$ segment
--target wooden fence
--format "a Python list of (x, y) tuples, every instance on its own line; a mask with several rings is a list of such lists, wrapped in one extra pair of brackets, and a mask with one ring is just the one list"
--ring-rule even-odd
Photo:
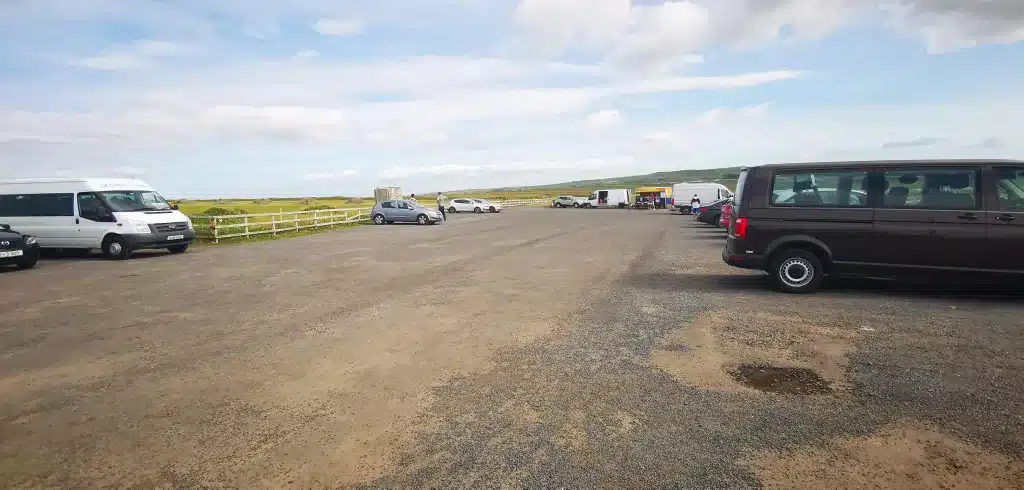
[[(370, 221), (372, 208), (349, 208), (347, 209), (332, 209), (254, 214), (246, 214), (211, 216), (196, 216), (191, 218), (198, 238), (215, 242), (219, 240), (296, 231), (306, 229), (351, 224)], [(516, 200), (496, 201), (504, 207), (548, 206), (551, 201), (547, 199)]]

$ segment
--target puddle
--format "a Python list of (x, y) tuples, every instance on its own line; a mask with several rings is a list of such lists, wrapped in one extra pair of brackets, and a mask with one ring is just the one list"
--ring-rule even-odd
[(742, 384), (761, 391), (784, 394), (810, 395), (831, 393), (832, 389), (829, 382), (824, 379), (816, 372), (807, 368), (784, 367), (776, 367), (768, 365), (757, 365), (745, 364), (727, 371), (734, 379)]

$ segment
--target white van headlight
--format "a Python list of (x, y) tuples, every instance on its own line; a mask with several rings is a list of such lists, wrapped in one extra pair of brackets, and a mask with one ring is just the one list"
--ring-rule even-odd
[(186, 220), (187, 229), (189, 230), (193, 230), (193, 224), (190, 218)]
[(35, 244), (37, 243), (37, 239), (33, 236), (27, 236), (24, 241), (25, 246), (30, 246)]
[(145, 234), (152, 233), (148, 224), (136, 224), (135, 227), (135, 232), (139, 234)]

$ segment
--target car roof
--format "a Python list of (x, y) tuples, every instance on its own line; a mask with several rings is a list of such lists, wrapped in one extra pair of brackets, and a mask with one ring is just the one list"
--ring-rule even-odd
[(828, 167), (843, 168), (873, 166), (926, 166), (971, 165), (1022, 165), (1024, 161), (1004, 159), (923, 159), (921, 160), (885, 160), (863, 161), (833, 161), (778, 163), (745, 167), (750, 168), (760, 167), (776, 169), (781, 168), (817, 168)]

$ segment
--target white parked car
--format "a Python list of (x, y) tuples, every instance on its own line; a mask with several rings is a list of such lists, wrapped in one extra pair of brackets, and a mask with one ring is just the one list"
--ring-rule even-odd
[(449, 213), (470, 212), (478, 213), (489, 212), (501, 212), (504, 208), (499, 204), (490, 202), (482, 199), (466, 198), (451, 199), (447, 205), (447, 209)]
[(503, 210), (503, 206), (501, 204), (482, 199), (472, 199), (476, 204), (480, 205), (483, 211), (488, 212), (495, 213), (499, 213)]
[(587, 203), (587, 198), (582, 197), (566, 196), (559, 196), (553, 200), (553, 207), (560, 208), (569, 208), (567, 207), (578, 208), (583, 206)]

